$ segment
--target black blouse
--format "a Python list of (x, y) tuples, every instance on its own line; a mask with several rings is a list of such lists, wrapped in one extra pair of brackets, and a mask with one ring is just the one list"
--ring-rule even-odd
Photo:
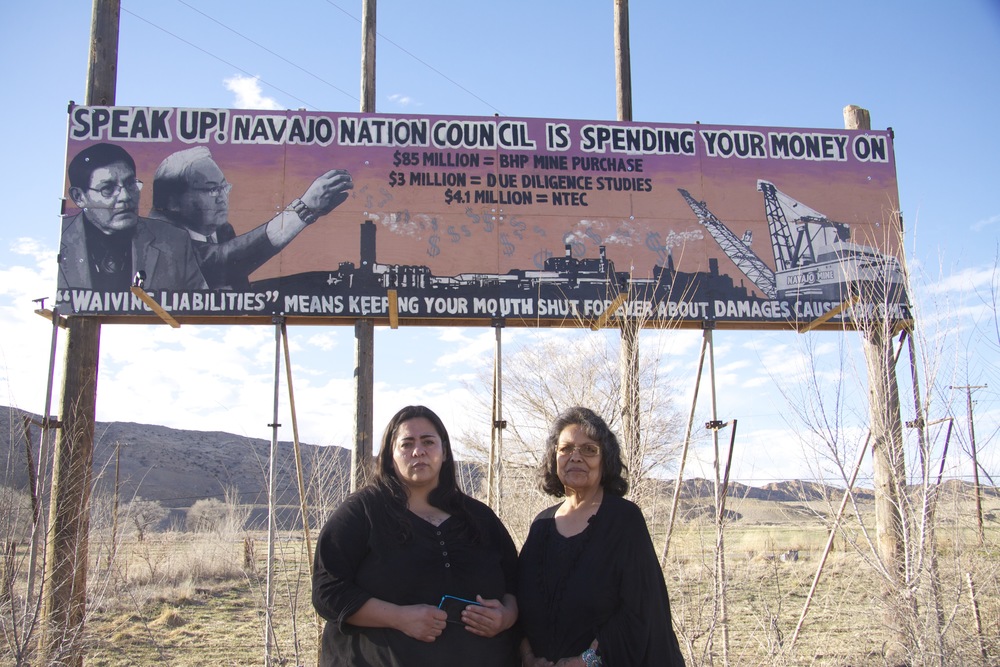
[(426, 604), (437, 606), (443, 594), (474, 600), (477, 594), (487, 599), (499, 599), (516, 591), (517, 548), (499, 519), (486, 505), (467, 496), (464, 500), (481, 537), (476, 542), (461, 517), (454, 514), (438, 527), (408, 512), (411, 536), (403, 543), (398, 526), (387, 511), (387, 501), (376, 489), (367, 488), (347, 498), (324, 525), (317, 543), (313, 581), (313, 603), (319, 614), (328, 621), (324, 630), (321, 666), (331, 665), (360, 667), (445, 666), (508, 667), (517, 663), (512, 629), (488, 639), (469, 633), (461, 624), (449, 624), (442, 635), (430, 643), (415, 640), (394, 629), (355, 627), (345, 621), (372, 597), (399, 605)]
[(533, 522), (519, 558), (518, 591), (519, 623), (535, 655), (553, 661), (581, 654), (597, 638), (605, 667), (645, 667), (684, 666), (684, 661), (672, 626), (667, 589), (643, 515), (636, 505), (620, 497), (605, 494), (600, 507), (583, 533), (567, 538), (559, 534), (555, 521), (556, 505), (541, 512)]

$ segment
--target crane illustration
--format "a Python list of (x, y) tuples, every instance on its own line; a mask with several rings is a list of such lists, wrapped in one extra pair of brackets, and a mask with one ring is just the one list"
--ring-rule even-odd
[(705, 202), (694, 199), (686, 189), (679, 189), (680, 193), (696, 215), (700, 224), (704, 225), (722, 250), (751, 281), (769, 298), (775, 298), (777, 294), (774, 271), (750, 248), (752, 233), (748, 230), (742, 239), (738, 237), (719, 220), (708, 208)]
[(705, 202), (698, 201), (685, 189), (678, 190), (695, 214), (700, 224), (704, 225), (722, 250), (747, 277), (769, 298), (796, 299), (802, 297), (843, 300), (846, 294), (854, 293), (860, 285), (868, 284), (882, 288), (903, 284), (903, 275), (898, 259), (881, 253), (877, 249), (851, 242), (850, 225), (835, 221), (782, 192), (771, 181), (757, 180), (757, 190), (762, 193), (775, 266), (773, 270), (751, 249), (752, 235), (748, 230), (741, 240), (709, 210)]

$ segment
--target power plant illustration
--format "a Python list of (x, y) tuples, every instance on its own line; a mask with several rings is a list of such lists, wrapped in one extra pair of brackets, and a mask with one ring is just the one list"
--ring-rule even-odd
[[(612, 299), (621, 294), (654, 302), (705, 302), (715, 300), (747, 300), (839, 303), (865, 289), (878, 289), (882, 295), (890, 291), (898, 302), (903, 294), (903, 273), (898, 260), (871, 247), (852, 242), (850, 225), (832, 220), (777, 189), (773, 183), (759, 179), (756, 190), (762, 194), (773, 256), (773, 266), (752, 249), (753, 233), (736, 234), (685, 189), (678, 190), (703, 227), (749, 282), (748, 286), (719, 271), (719, 259), (708, 257), (708, 271), (677, 272), (671, 252), (665, 252), (663, 262), (654, 266), (651, 277), (637, 277), (617, 269), (604, 244), (598, 247), (598, 257), (574, 257), (571, 244), (565, 244), (563, 254), (546, 257), (541, 267), (511, 269), (506, 273), (467, 272), (449, 276), (435, 276), (428, 266), (378, 262), (376, 247), (377, 224), (369, 220), (361, 224), (359, 265), (343, 261), (336, 270), (301, 273), (255, 283), (254, 287), (313, 293), (385, 294), (389, 290), (424, 295), (480, 296), (485, 293), (499, 298)], [(711, 318), (704, 308), (698, 318)]]

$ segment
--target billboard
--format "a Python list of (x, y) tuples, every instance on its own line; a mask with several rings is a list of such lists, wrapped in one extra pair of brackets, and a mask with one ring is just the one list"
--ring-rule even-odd
[[(98, 316), (107, 321), (148, 322), (156, 316), (129, 288), (137, 283), (179, 322), (270, 322), (275, 315), (321, 323), (348, 323), (360, 318), (437, 325), (579, 326), (610, 317), (637, 319), (645, 326), (744, 328), (796, 328), (825, 316), (829, 327), (849, 325), (862, 309), (889, 310), (892, 317), (907, 318), (892, 132), (520, 118), (365, 114), (325, 112), (74, 106), (69, 113), (67, 178), (60, 245), (57, 302), (63, 313)], [(842, 303), (857, 295), (866, 297), (841, 310)]]

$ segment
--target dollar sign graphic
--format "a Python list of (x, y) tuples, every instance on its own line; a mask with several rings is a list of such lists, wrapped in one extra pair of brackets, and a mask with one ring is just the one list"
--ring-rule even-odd
[(448, 228), (447, 232), (451, 238), (453, 243), (457, 243), (461, 240), (461, 236), (455, 231), (455, 226), (451, 224)]
[(500, 234), (500, 240), (503, 247), (503, 251), (504, 255), (509, 257), (513, 255), (516, 249), (515, 245), (509, 241), (507, 234)]
[(541, 250), (533, 255), (533, 260), (535, 267), (539, 269), (544, 269), (545, 261), (553, 256), (552, 252), (548, 250)]
[(515, 218), (510, 223), (513, 230), (513, 235), (520, 240), (523, 240), (523, 231), (526, 229), (527, 225), (526, 223)]
[(480, 221), (480, 216), (474, 213), (473, 209), (471, 207), (467, 207), (465, 211), (465, 215), (471, 219), (473, 224), (478, 224)]
[(666, 260), (667, 255), (666, 250), (666, 246), (662, 243), (659, 232), (648, 232), (645, 243), (647, 248), (657, 253), (657, 255), (661, 264)]
[(440, 241), (440, 237), (436, 233), (429, 238), (429, 247), (426, 253), (431, 257), (435, 257), (440, 254), (440, 249), (437, 245), (438, 241)]

